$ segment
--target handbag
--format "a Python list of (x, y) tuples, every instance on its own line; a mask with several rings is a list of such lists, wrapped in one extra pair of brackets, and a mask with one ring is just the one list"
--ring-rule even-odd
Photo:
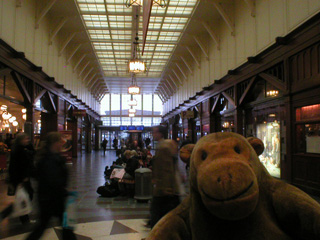
[(113, 169), (113, 170), (111, 174), (110, 179), (115, 178), (122, 179), (125, 173), (125, 169), (121, 168), (117, 168)]
[(18, 185), (15, 196), (15, 199), (13, 205), (13, 211), (11, 215), (13, 217), (17, 217), (29, 214), (32, 210), (32, 206), (31, 201), (27, 192), (23, 186), (22, 185)]

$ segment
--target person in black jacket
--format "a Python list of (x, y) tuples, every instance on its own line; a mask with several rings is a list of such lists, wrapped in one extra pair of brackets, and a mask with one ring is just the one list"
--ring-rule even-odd
[[(63, 214), (65, 207), (66, 198), (68, 194), (67, 189), (68, 173), (65, 158), (60, 153), (64, 143), (61, 137), (61, 134), (57, 132), (52, 132), (47, 135), (46, 139), (36, 156), (36, 163), (38, 186), (39, 214), (39, 224), (27, 238), (27, 240), (35, 240), (41, 237), (48, 224), (50, 219), (55, 216), (60, 218), (62, 224)], [(63, 240), (74, 240), (76, 238), (72, 230), (63, 228)]]
[[(12, 150), (10, 156), (10, 161), (8, 170), (9, 176), (9, 183), (13, 189), (13, 195), (19, 184), (24, 187), (28, 194), (31, 201), (33, 198), (33, 190), (31, 184), (30, 178), (34, 173), (34, 168), (33, 157), (35, 152), (33, 148), (30, 143), (30, 138), (24, 133), (19, 133), (14, 141), (12, 146)], [(1, 212), (0, 217), (1, 220), (5, 218), (10, 215), (13, 211), (13, 204), (11, 204)], [(29, 223), (30, 221), (28, 214), (20, 217), (21, 223)]]

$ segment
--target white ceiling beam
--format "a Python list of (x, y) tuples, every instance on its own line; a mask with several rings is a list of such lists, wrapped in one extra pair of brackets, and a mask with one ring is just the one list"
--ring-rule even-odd
[(93, 73), (91, 77), (89, 79), (86, 85), (86, 87), (88, 87), (93, 79), (96, 77), (97, 73)]
[(171, 89), (169, 88), (168, 87), (163, 81), (161, 84), (161, 85), (166, 91), (170, 97), (174, 94), (173, 93)]
[(256, 16), (256, 1), (254, 0), (244, 0), (245, 2), (248, 6), (251, 12), (251, 16), (254, 17)]
[(176, 90), (180, 87), (175, 83), (177, 82), (173, 81), (169, 76), (167, 79), (168, 80), (170, 80), (174, 85), (176, 89)]
[(194, 35), (194, 39), (200, 48), (207, 59), (209, 59), (208, 53), (207, 53), (205, 48), (202, 42), (195, 36)]
[(85, 82), (86, 79), (89, 75), (94, 69), (93, 66), (85, 75), (82, 80), (82, 82)]
[(93, 94), (97, 89), (99, 87), (102, 85), (102, 81), (97, 82), (95, 83), (93, 89), (92, 87), (91, 91)]
[(185, 73), (178, 63), (176, 63), (176, 65), (180, 71), (183, 75), (186, 80), (187, 78), (187, 77)]
[[(127, 40), (117, 39), (114, 40), (110, 39), (94, 39), (90, 42), (95, 42), (112, 43), (130, 43), (131, 45), (132, 41), (131, 40)], [(152, 40), (148, 41), (148, 44), (166, 44), (175, 45), (178, 43), (175, 41), (163, 41)]]
[(173, 88), (170, 86), (169, 85), (164, 79), (162, 82), (165, 87), (167, 88), (171, 95), (173, 95), (175, 93), (174, 88)]
[(156, 93), (162, 102), (163, 104), (165, 102), (163, 97), (160, 92), (155, 92), (155, 95)]
[(90, 62), (89, 60), (82, 68), (79, 73), (79, 78), (83, 72), (89, 64)]
[(68, 65), (72, 58), (75, 54), (80, 48), (82, 45), (81, 43), (77, 45), (71, 53), (66, 62), (66, 65)]
[(162, 93), (164, 97), (165, 101), (167, 101), (170, 97), (167, 93), (163, 88), (162, 86), (159, 86), (159, 89)]
[(234, 35), (235, 30), (235, 26), (234, 23), (230, 17), (225, 11), (221, 5), (222, 4), (216, 1), (212, 1), (212, 3), (215, 7), (227, 25), (230, 30), (232, 35)]
[(92, 82), (88, 84), (88, 89), (90, 89), (90, 91), (95, 84), (100, 78), (101, 77), (97, 76), (91, 81)]
[(73, 70), (74, 73), (76, 69), (84, 58), (85, 58), (86, 54), (83, 54), (82, 57), (80, 57), (78, 61), (74, 67)]
[(202, 22), (203, 25), (205, 29), (206, 29), (210, 36), (217, 46), (217, 49), (220, 50), (220, 40), (219, 38), (210, 27), (206, 22)]
[(190, 54), (193, 58), (199, 68), (200, 68), (200, 64), (198, 60), (192, 50), (187, 46), (186, 47)]
[(164, 87), (160, 84), (159, 83), (158, 88), (162, 93), (166, 99), (169, 99), (170, 98), (169, 94), (165, 91)]
[(39, 25), (44, 16), (48, 13), (51, 8), (56, 2), (58, 0), (50, 0), (46, 5), (40, 12), (36, 17), (35, 26), (36, 29), (40, 28), (39, 27)]
[(68, 17), (62, 17), (58, 24), (55, 27), (50, 33), (49, 36), (49, 45), (52, 45), (53, 40), (57, 34), (61, 29), (64, 25), (69, 19)]
[(60, 49), (59, 56), (61, 56), (66, 47), (73, 38), (75, 36), (76, 32), (72, 32), (74, 33), (70, 33), (69, 35), (65, 40), (62, 45), (62, 48)]
[(180, 77), (174, 69), (172, 69), (173, 72), (179, 81), (182, 86), (182, 79), (181, 81)]
[[(172, 74), (168, 74), (169, 78), (174, 82), (176, 82), (172, 76), (170, 75)], [(180, 86), (182, 86), (182, 81), (181, 83), (178, 79), (179, 85)]]
[(193, 72), (190, 66), (183, 56), (180, 56), (180, 57), (184, 63), (187, 67), (191, 74), (193, 74)]
[(176, 88), (166, 77), (164, 80), (170, 87), (174, 92), (175, 94), (176, 92)]

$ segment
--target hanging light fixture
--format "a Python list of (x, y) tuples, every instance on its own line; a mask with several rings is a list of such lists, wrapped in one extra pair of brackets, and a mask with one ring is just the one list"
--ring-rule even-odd
[(26, 120), (27, 118), (26, 114), (23, 114), (22, 117), (23, 120)]
[(135, 6), (143, 6), (143, 0), (126, 0), (126, 4), (125, 2), (126, 7)]
[(17, 121), (13, 121), (12, 125), (16, 127), (17, 125), (18, 127), (18, 122)]
[(134, 74), (132, 74), (131, 86), (128, 89), (128, 93), (132, 95), (139, 94), (140, 94), (140, 87), (137, 86), (137, 84), (136, 79)]
[(137, 106), (137, 102), (134, 98), (133, 100), (133, 95), (131, 95), (131, 99), (128, 101), (128, 105), (131, 106)]
[[(137, 6), (143, 7), (141, 6), (143, 6), (143, 0), (126, 0), (126, 7)], [(150, 0), (152, 1), (152, 5), (155, 6), (159, 6), (163, 8), (165, 8), (167, 6), (168, 2), (168, 0)]]
[(128, 110), (129, 114), (133, 113), (134, 115), (136, 113), (136, 109), (135, 109), (132, 107)]
[(145, 72), (146, 70), (146, 66), (145, 62), (141, 60), (139, 45), (138, 40), (139, 40), (138, 33), (139, 22), (139, 18), (138, 11), (135, 17), (136, 30), (135, 31), (136, 35), (135, 40), (133, 43), (133, 47), (132, 58), (129, 62), (128, 66), (129, 70), (129, 72), (134, 73), (138, 73)]
[(25, 109), (21, 109), (22, 113), (26, 113), (27, 110), (24, 108)]
[(135, 114), (133, 113), (129, 113), (129, 117), (135, 117)]

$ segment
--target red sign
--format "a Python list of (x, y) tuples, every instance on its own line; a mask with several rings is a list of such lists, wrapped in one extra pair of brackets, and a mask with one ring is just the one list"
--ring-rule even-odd
[(61, 154), (67, 159), (67, 163), (72, 164), (72, 143), (73, 145), (72, 136), (72, 131), (59, 131), (59, 132), (61, 135), (64, 142), (64, 145), (63, 145)]
[(77, 110), (73, 110), (73, 116), (79, 117), (83, 117), (86, 116), (86, 110), (85, 110), (75, 109)]

